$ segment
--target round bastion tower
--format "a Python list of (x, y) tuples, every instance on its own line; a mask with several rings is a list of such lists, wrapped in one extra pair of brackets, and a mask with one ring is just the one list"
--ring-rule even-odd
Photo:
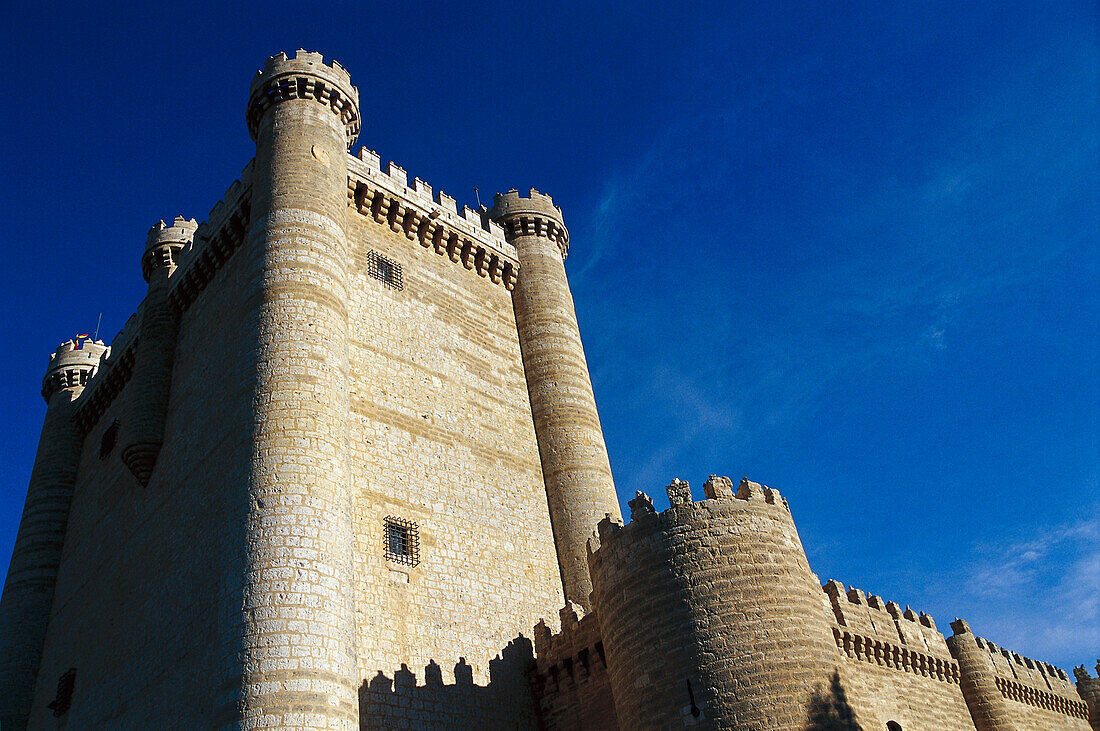
[(170, 227), (161, 220), (149, 230), (141, 262), (143, 276), (149, 287), (143, 305), (135, 361), (137, 365), (131, 384), (131, 407), (121, 425), (119, 439), (122, 461), (141, 484), (147, 486), (163, 443), (178, 326), (178, 318), (168, 300), (169, 278), (176, 269), (180, 252), (191, 243), (198, 225), (197, 221), (177, 216)]
[(520, 268), (513, 298), (519, 340), (548, 500), (549, 511), (566, 600), (590, 609), (592, 587), (586, 557), (586, 541), (600, 520), (607, 515), (621, 519), (606, 447), (564, 265), (570, 239), (560, 210), (549, 196), (532, 189), (526, 198), (514, 190), (496, 196), (487, 216), (502, 225), (507, 241), (516, 247)]
[(787, 503), (778, 492), (745, 479), (734, 493), (730, 479), (711, 475), (705, 486), (706, 500), (692, 501), (688, 483), (676, 480), (667, 488), (671, 508), (658, 515), (649, 497), (640, 492), (630, 503), (633, 521), (625, 527), (608, 518), (600, 522), (590, 557), (594, 607), (599, 619), (617, 717), (621, 728), (672, 728), (684, 725), (726, 729), (787, 729), (818, 728), (812, 713), (813, 701), (827, 691), (839, 658), (831, 634), (820, 584), (810, 568)]
[(0, 605), (0, 728), (22, 729), (26, 727), (46, 632), (79, 461), (82, 441), (72, 420), (77, 398), (109, 349), (102, 341), (80, 340), (63, 342), (51, 356), (42, 387), (47, 409), (22, 516)]
[(358, 695), (353, 598), (352, 501), (346, 460), (349, 413), (347, 334), (348, 245), (346, 231), (347, 151), (359, 132), (358, 92), (339, 63), (325, 64), (321, 55), (300, 50), (293, 59), (281, 53), (268, 59), (251, 84), (247, 113), (248, 129), (257, 146), (253, 179), (252, 220), (245, 243), (246, 271), (254, 292), (246, 315), (253, 337), (245, 356), (254, 367), (252, 445), (247, 474), (243, 564), (230, 569), (231, 612), (238, 612), (229, 647), (231, 668), (218, 720), (230, 727), (358, 729)]

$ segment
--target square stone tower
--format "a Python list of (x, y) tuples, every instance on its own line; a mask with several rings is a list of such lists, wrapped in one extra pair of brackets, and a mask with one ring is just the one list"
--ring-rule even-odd
[[(591, 590), (584, 543), (600, 518), (619, 512), (563, 264), (569, 238), (559, 209), (542, 193), (498, 195), (493, 210), (456, 209), (455, 200), (365, 150), (348, 154), (363, 124), (356, 89), (341, 65), (301, 51), (272, 57), (252, 82), (246, 114), (257, 155), (203, 223), (181, 218), (152, 227), (140, 260), (149, 292), (112, 346), (62, 347), (52, 360), (45, 393), (50, 406), (0, 615), (0, 717), (3, 728), (48, 725), (57, 714), (73, 727), (180, 727), (355, 728), (391, 711), (389, 695), (423, 667), (424, 701), (455, 723), (523, 723), (534, 712), (524, 676), (531, 645), (522, 635), (569, 599), (587, 607)], [(73, 376), (58, 377), (60, 362), (74, 361)]]

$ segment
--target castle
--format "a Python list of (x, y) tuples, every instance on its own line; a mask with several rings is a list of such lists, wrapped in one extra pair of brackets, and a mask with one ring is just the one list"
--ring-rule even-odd
[(41, 390), (48, 409), (0, 605), (0, 728), (482, 728), (980, 729), (1100, 729), (1100, 680), (1078, 667), (1075, 676), (979, 638), (959, 619), (945, 637), (931, 617), (832, 580), (822, 585), (809, 566), (787, 502), (776, 489), (712, 475), (695, 501), (686, 482), (672, 480), (664, 513), (639, 492), (623, 525), (564, 267), (571, 239), (559, 208), (539, 192), (497, 194), (492, 207), (473, 211), (364, 148), (349, 155), (360, 128), (359, 94), (341, 65), (301, 51), (270, 58), (251, 84), (246, 120), (257, 154), (202, 223), (182, 217), (151, 228), (140, 261), (148, 293), (111, 345), (83, 338), (63, 343), (51, 357)]

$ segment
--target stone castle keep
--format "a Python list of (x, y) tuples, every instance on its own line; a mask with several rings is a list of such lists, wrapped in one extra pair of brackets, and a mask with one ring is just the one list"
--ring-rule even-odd
[(257, 153), (203, 222), (181, 217), (151, 228), (140, 261), (148, 293), (112, 344), (81, 338), (58, 346), (44, 377), (45, 420), (0, 607), (0, 728), (256, 728), (775, 729), (1100, 729), (1100, 680), (1081, 667), (1074, 675), (977, 637), (961, 619), (946, 637), (929, 616), (831, 580), (823, 585), (810, 568), (785, 497), (758, 483), (711, 476), (698, 501), (679, 479), (667, 486), (670, 508), (658, 514), (647, 494), (637, 493), (623, 525), (564, 265), (571, 241), (560, 210), (540, 192), (497, 194), (491, 208), (469, 209), (365, 148), (349, 155), (361, 126), (357, 89), (341, 65), (303, 51), (270, 58), (251, 84), (246, 120)]

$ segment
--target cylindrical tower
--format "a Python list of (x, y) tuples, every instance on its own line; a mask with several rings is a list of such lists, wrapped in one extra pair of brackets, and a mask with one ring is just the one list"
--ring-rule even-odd
[(170, 227), (161, 220), (150, 229), (141, 262), (143, 275), (148, 284), (148, 291), (144, 301), (135, 361), (135, 371), (130, 383), (131, 394), (127, 413), (120, 424), (121, 459), (142, 485), (147, 486), (163, 442), (178, 325), (177, 317), (168, 300), (168, 281), (178, 262), (179, 253), (191, 242), (198, 225), (196, 221), (177, 216)]
[(241, 684), (232, 689), (236, 718), (223, 719), (229, 724), (273, 728), (358, 728), (358, 706), (353, 591), (351, 491), (346, 460), (349, 413), (347, 334), (348, 245), (346, 236), (347, 151), (359, 131), (358, 92), (340, 64), (325, 65), (320, 54), (299, 51), (293, 60), (281, 53), (270, 58), (252, 82), (247, 113), (248, 128), (257, 145), (253, 180), (252, 219), (244, 253), (254, 292), (248, 323), (255, 337), (246, 356), (254, 364), (252, 444), (248, 467), (243, 565), (237, 578), (241, 592), (233, 673)]
[(521, 270), (512, 296), (551, 520), (566, 599), (589, 610), (592, 586), (587, 566), (586, 542), (600, 520), (609, 514), (619, 520), (620, 513), (606, 448), (564, 265), (569, 239), (561, 213), (550, 197), (532, 189), (525, 199), (514, 190), (496, 196), (487, 216), (503, 225), (506, 239), (516, 247)]
[(590, 555), (595, 610), (599, 618), (618, 722), (621, 728), (671, 728), (683, 725), (730, 729), (786, 729), (815, 727), (814, 703), (826, 700), (839, 657), (831, 639), (821, 587), (811, 571), (786, 502), (774, 491), (744, 479), (734, 496), (728, 478), (711, 477), (706, 486), (707, 500), (692, 502), (687, 483), (675, 479), (668, 489), (671, 508), (657, 515), (648, 496), (641, 493), (630, 503), (633, 521), (625, 527), (606, 519), (599, 524), (599, 547)]
[(49, 617), (78, 465), (82, 441), (72, 420), (76, 399), (108, 350), (101, 341), (66, 341), (52, 354), (42, 388), (47, 408), (24, 508), (0, 604), (0, 728), (23, 729), (27, 723)]
[(957, 619), (950, 624), (954, 634), (946, 639), (948, 648), (959, 665), (960, 687), (976, 727), (977, 731), (1012, 731), (1017, 728), (1013, 721), (1005, 698), (996, 685), (996, 671), (988, 651), (979, 646), (979, 640), (971, 631), (968, 623), (961, 619)]

